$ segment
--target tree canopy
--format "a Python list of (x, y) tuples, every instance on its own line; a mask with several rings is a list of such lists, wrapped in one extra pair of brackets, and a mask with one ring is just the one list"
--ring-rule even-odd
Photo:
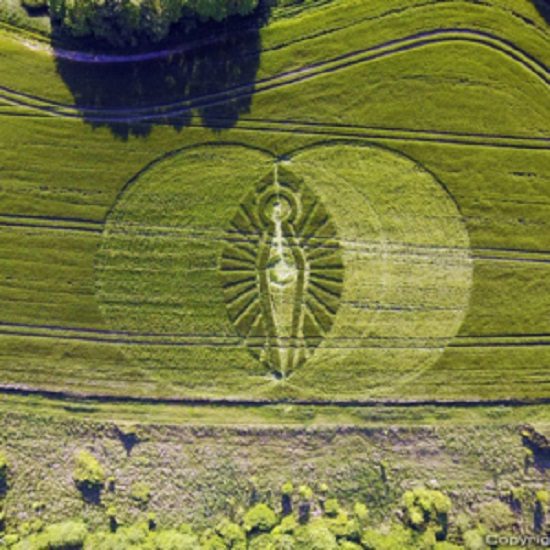
[(52, 21), (74, 37), (93, 37), (117, 46), (135, 45), (143, 38), (152, 42), (158, 42), (167, 36), (172, 25), (185, 17), (201, 21), (210, 20), (221, 21), (232, 15), (246, 15), (252, 12), (258, 4), (259, 0), (47, 0)]

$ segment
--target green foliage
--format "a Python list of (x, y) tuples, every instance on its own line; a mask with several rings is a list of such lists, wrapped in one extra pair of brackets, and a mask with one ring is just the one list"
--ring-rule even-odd
[(281, 493), (286, 496), (290, 496), (293, 494), (294, 490), (294, 486), (292, 482), (291, 481), (287, 481), (282, 485), (281, 489)]
[(247, 533), (264, 532), (270, 531), (278, 522), (277, 514), (267, 505), (262, 503), (256, 505), (247, 511), (243, 519), (243, 524), (244, 528)]
[(87, 489), (95, 489), (103, 487), (105, 479), (105, 472), (102, 466), (96, 458), (90, 453), (88, 451), (82, 450), (75, 454), (75, 467), (73, 473), (73, 479), (77, 487)]
[[(51, 16), (65, 30), (76, 37), (85, 37), (92, 36), (117, 46), (128, 45), (135, 45), (144, 38), (155, 43), (168, 36), (171, 26), (186, 16), (204, 20), (221, 21), (232, 15), (247, 15), (256, 8), (258, 0), (157, 0), (139, 0), (120, 2), (116, 0), (49, 0)], [(39, 2), (40, 0), (26, 0)]]
[(73, 550), (82, 548), (88, 535), (87, 529), (84, 523), (80, 521), (68, 521), (60, 523), (53, 524), (46, 527), (43, 532), (32, 535), (13, 546), (14, 550)]
[(175, 530), (165, 530), (160, 532), (157, 534), (150, 534), (149, 537), (154, 545), (152, 547), (156, 550), (196, 550), (198, 547), (198, 539), (194, 536), (181, 533)]
[[(300, 525), (295, 515), (286, 516), (279, 522), (275, 513), (265, 504), (256, 504), (247, 510), (240, 524), (223, 517), (215, 527), (206, 529), (199, 538), (189, 524), (182, 524), (179, 529), (167, 529), (151, 530), (145, 520), (119, 529), (113, 532), (101, 531), (89, 533), (82, 522), (72, 521), (44, 527), (41, 521), (24, 523), (20, 529), (20, 542), (14, 541), (14, 550), (96, 550), (124, 550), (129, 547), (138, 550), (376, 550), (479, 550), (485, 548), (484, 537), (489, 532), (505, 532), (510, 526), (510, 522), (501, 518), (507, 514), (495, 501), (480, 510), (480, 523), (476, 529), (469, 529), (470, 520), (460, 519), (457, 534), (463, 538), (464, 547), (448, 542), (435, 540), (440, 525), (432, 518), (421, 530), (418, 525), (407, 526), (400, 523), (386, 523), (376, 528), (366, 526), (368, 515), (366, 507), (360, 503), (353, 505), (353, 512), (349, 512), (334, 499), (328, 499), (329, 510), (323, 512), (320, 507), (307, 523)], [(403, 501), (408, 507), (417, 506), (429, 516), (449, 513), (450, 507), (448, 499), (435, 491), (417, 490), (404, 494)], [(116, 517), (116, 510), (111, 505), (106, 511), (107, 518)], [(542, 491), (540, 496), (543, 500), (548, 497)]]
[(345, 541), (341, 542), (339, 546), (339, 550), (361, 550), (362, 548), (363, 547), (358, 544), (353, 542), (345, 540)]
[(542, 504), (542, 505), (547, 506), (550, 504), (550, 492), (546, 490), (538, 490), (536, 494), (536, 500)]
[[(168, 529), (158, 531), (150, 531), (144, 522), (127, 527), (119, 528), (115, 533), (100, 532), (90, 535), (86, 539), (84, 546), (84, 550), (124, 550), (127, 548), (131, 548), (147, 550), (196, 550), (202, 548), (196, 536), (191, 532), (185, 533), (180, 530)], [(226, 550), (226, 546), (221, 546), (222, 550)]]
[(336, 538), (323, 518), (316, 518), (306, 525), (298, 528), (295, 534), (296, 544), (296, 550), (335, 550), (339, 547)]
[(136, 482), (131, 486), (130, 493), (131, 498), (142, 506), (146, 506), (151, 498), (151, 488), (147, 483), (143, 482)]
[(369, 514), (368, 513), (368, 509), (365, 504), (357, 501), (354, 505), (353, 510), (354, 515), (360, 524), (364, 526), (367, 523)]
[(300, 497), (302, 501), (307, 501), (311, 500), (313, 496), (313, 492), (311, 488), (309, 486), (305, 485), (301, 485), (299, 488), (298, 492)]
[(216, 528), (216, 531), (228, 548), (236, 550), (246, 550), (246, 534), (242, 527), (237, 524), (232, 522), (227, 519), (225, 519), (220, 522)]
[(274, 534), (293, 534), (298, 527), (298, 522), (294, 516), (287, 516), (281, 519), (280, 524), (275, 527), (272, 532)]
[(493, 501), (480, 504), (478, 515), (480, 523), (489, 531), (493, 533), (502, 533), (509, 532), (513, 527), (516, 521), (515, 517), (509, 506), (502, 502), (497, 500)]
[(325, 514), (330, 517), (335, 517), (339, 514), (340, 510), (340, 506), (337, 499), (335, 498), (330, 498), (325, 502), (324, 511), (325, 509)]
[(404, 517), (406, 523), (419, 532), (424, 532), (430, 527), (437, 527), (437, 535), (440, 540), (446, 536), (446, 532), (448, 519), (448, 515), (451, 509), (451, 499), (439, 491), (421, 488), (417, 488), (406, 492), (403, 496)]
[(486, 548), (485, 540), (486, 530), (482, 528), (476, 528), (466, 531), (463, 535), (463, 541), (465, 550), (485, 550)]

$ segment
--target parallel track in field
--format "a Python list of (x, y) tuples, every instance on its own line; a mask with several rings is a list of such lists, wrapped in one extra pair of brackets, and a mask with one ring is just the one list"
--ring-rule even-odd
[(503, 407), (518, 407), (544, 405), (550, 405), (550, 398), (505, 398), (489, 400), (477, 399), (444, 400), (434, 399), (402, 400), (397, 399), (335, 400), (295, 399), (259, 399), (215, 398), (168, 398), (91, 393), (86, 394), (77, 392), (56, 390), (37, 389), (23, 385), (0, 384), (0, 395), (23, 396), (27, 397), (31, 396), (55, 400), (71, 404), (75, 402), (88, 403), (95, 403), (159, 405), (168, 405), (198, 407), (269, 407), (285, 405), (326, 408), (326, 407), (353, 408), (370, 408), (385, 407), (408, 408), (428, 407), (445, 408), (480, 408)]
[[(473, 260), (478, 260), (539, 263), (546, 264), (550, 263), (550, 250), (527, 249), (496, 247), (450, 247), (404, 242), (390, 242), (384, 244), (384, 253), (388, 255), (421, 256), (429, 257), (435, 253), (469, 253)], [(14, 228), (41, 229), (65, 232), (87, 232), (95, 234), (102, 234), (105, 228), (105, 220), (97, 220), (68, 217), (29, 215), (4, 213), (0, 212), (0, 227)], [(155, 225), (151, 227), (146, 226), (141, 234), (145, 236), (172, 237), (210, 241), (226, 242), (230, 235), (233, 242), (255, 243), (257, 235), (244, 233), (229, 234), (225, 231), (209, 230), (203, 227), (200, 231), (170, 226)], [(377, 241), (360, 240), (362, 241), (346, 241), (342, 243), (355, 251), (361, 251), (367, 254), (376, 254), (381, 252), (381, 244)], [(323, 245), (323, 238), (316, 237), (308, 241), (319, 247), (331, 248), (332, 244)], [(135, 234), (140, 234), (139, 227), (128, 228)]]
[[(133, 346), (186, 347), (213, 347), (232, 348), (245, 346), (261, 348), (264, 344), (264, 338), (244, 338), (219, 334), (168, 333), (143, 332), (43, 324), (31, 324), (0, 321), (0, 336), (33, 338)], [(481, 335), (458, 336), (453, 338), (427, 337), (395, 337), (383, 336), (361, 337), (331, 336), (323, 344), (324, 349), (391, 349), (438, 350), (446, 347), (465, 348), (481, 348), (546, 347), (550, 346), (550, 333), (533, 334)], [(307, 337), (298, 339), (281, 337), (282, 347), (290, 349), (298, 347)], [(416, 311), (402, 306), (396, 306), (392, 311), (399, 312)], [(431, 311), (430, 307), (426, 307), (424, 311)]]
[(385, 42), (378, 45), (346, 53), (330, 59), (314, 63), (218, 92), (174, 102), (134, 108), (94, 108), (54, 102), (38, 96), (23, 93), (0, 85), (0, 98), (6, 103), (27, 108), (50, 115), (71, 118), (85, 117), (89, 122), (106, 123), (153, 123), (166, 121), (167, 118), (178, 118), (197, 110), (216, 106), (242, 98), (263, 93), (270, 90), (295, 84), (317, 77), (336, 72), (354, 65), (361, 64), (419, 48), (437, 44), (458, 42), (482, 45), (507, 56), (544, 83), (550, 83), (548, 68), (531, 56), (511, 43), (488, 33), (465, 29), (436, 29)]

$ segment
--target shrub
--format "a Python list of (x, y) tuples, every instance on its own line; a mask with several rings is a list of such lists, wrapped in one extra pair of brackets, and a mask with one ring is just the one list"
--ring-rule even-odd
[(278, 549), (276, 545), (276, 537), (271, 534), (261, 534), (251, 540), (248, 546), (248, 550), (274, 550)]
[(296, 541), (296, 550), (338, 550), (338, 544), (335, 536), (331, 531), (326, 523), (321, 517), (313, 520), (308, 524), (299, 528), (296, 533), (295, 537)]
[(465, 550), (484, 550), (487, 548), (485, 543), (485, 539), (486, 531), (481, 528), (477, 528), (466, 531), (463, 536), (463, 541)]
[(40, 534), (35, 537), (38, 542), (36, 548), (46, 548), (50, 550), (71, 550), (75, 548), (81, 548), (88, 534), (87, 529), (83, 522), (77, 521), (66, 521), (66, 522), (50, 525)]
[(298, 514), (300, 523), (304, 524), (308, 522), (310, 517), (311, 509), (311, 500), (313, 497), (313, 492), (311, 488), (307, 485), (303, 485), (299, 487), (299, 491), (300, 501), (298, 509)]
[(424, 532), (430, 527), (437, 527), (436, 535), (439, 541), (446, 537), (448, 521), (448, 514), (451, 508), (451, 502), (449, 498), (439, 491), (419, 488), (405, 492), (403, 496), (404, 517), (407, 524), (417, 531)]
[(382, 532), (374, 529), (366, 529), (363, 534), (361, 540), (363, 547), (367, 550), (386, 550), (407, 549), (414, 548), (410, 531), (409, 531), (400, 525), (392, 525), (390, 530), (386, 532)]
[(539, 490), (536, 494), (535, 508), (534, 513), (534, 528), (536, 532), (540, 532), (544, 529), (548, 512), (550, 501), (550, 493), (545, 490)]
[(211, 530), (207, 530), (201, 538), (200, 545), (201, 550), (226, 550), (227, 546), (221, 537)]
[(137, 482), (132, 485), (130, 492), (130, 497), (135, 501), (141, 506), (146, 506), (151, 498), (151, 491), (150, 487), (147, 483), (141, 482)]
[(294, 491), (294, 485), (289, 481), (282, 485), (281, 490), (282, 496), (281, 494), (281, 499), (282, 515), (287, 516), (291, 514), (293, 510), (292, 500), (292, 496)]
[(223, 540), (227, 547), (236, 550), (246, 550), (246, 535), (243, 529), (238, 525), (226, 519), (225, 519), (220, 522), (216, 528), (216, 532)]
[(358, 522), (354, 519), (350, 519), (348, 515), (345, 511), (339, 510), (336, 517), (331, 517), (326, 519), (326, 524), (331, 532), (338, 539), (346, 539), (359, 542), (361, 534), (360, 528)]
[(268, 505), (261, 503), (254, 506), (249, 510), (246, 513), (243, 519), (244, 528), (247, 533), (264, 532), (268, 532), (279, 522), (275, 513)]
[(102, 488), (105, 480), (105, 473), (103, 468), (97, 459), (87, 451), (80, 451), (75, 456), (75, 468), (73, 472), (73, 478), (77, 487), (87, 489)]
[(325, 504), (325, 514), (330, 517), (337, 517), (340, 511), (340, 507), (337, 499), (336, 498), (327, 499), (327, 500)]
[(491, 532), (498, 533), (510, 531), (513, 527), (515, 523), (515, 516), (507, 505), (500, 501), (494, 501), (485, 503), (480, 506), (478, 515), (480, 523), (484, 526)]
[(282, 535), (287, 534), (289, 535), (294, 533), (298, 527), (298, 524), (294, 516), (286, 516), (281, 520), (280, 524), (275, 527), (272, 532), (273, 534)]
[(536, 494), (536, 499), (542, 506), (546, 508), (550, 503), (550, 492), (546, 490), (538, 490)]
[(199, 547), (198, 539), (194, 536), (181, 533), (175, 530), (166, 530), (154, 535), (149, 535), (152, 539), (152, 545), (147, 547), (153, 548), (156, 550), (197, 550)]
[(292, 495), (294, 491), (294, 487), (292, 483), (293, 482), (288, 481), (283, 484), (281, 488), (281, 492), (283, 495), (290, 496)]
[(313, 496), (313, 492), (311, 488), (309, 486), (305, 485), (301, 485), (299, 488), (299, 495), (301, 499), (302, 500), (307, 501), (311, 500)]
[(355, 517), (360, 524), (360, 525), (365, 526), (368, 521), (368, 516), (369, 516), (367, 507), (364, 503), (356, 502), (354, 505), (353, 512)]

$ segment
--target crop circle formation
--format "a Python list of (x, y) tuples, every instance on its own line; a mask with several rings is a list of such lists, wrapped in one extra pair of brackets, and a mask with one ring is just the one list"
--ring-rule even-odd
[(112, 329), (135, 335), (133, 345), (121, 346), (148, 377), (161, 383), (168, 375), (185, 394), (214, 389), (218, 395), (257, 393), (282, 378), (306, 394), (375, 395), (378, 387), (395, 392), (433, 367), (459, 329), (467, 310), (472, 276), (469, 240), (460, 213), (451, 197), (429, 172), (400, 154), (374, 146), (338, 143), (313, 146), (278, 159), (267, 153), (239, 145), (204, 145), (181, 151), (153, 164), (123, 190), (107, 221), (96, 261), (97, 293), (103, 313)]

